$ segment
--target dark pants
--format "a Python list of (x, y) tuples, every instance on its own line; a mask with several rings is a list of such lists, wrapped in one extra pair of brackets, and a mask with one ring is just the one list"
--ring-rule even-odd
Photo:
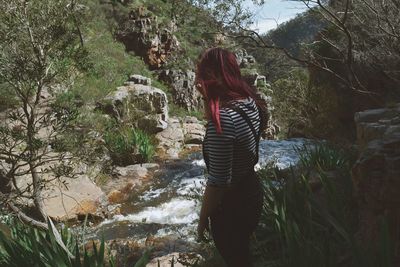
[(225, 261), (228, 267), (253, 267), (249, 248), (250, 238), (257, 225), (261, 214), (263, 198), (260, 182), (253, 171), (249, 175), (243, 178), (240, 184), (234, 186), (225, 196), (217, 212), (210, 218), (211, 224), (211, 232), (217, 249)]

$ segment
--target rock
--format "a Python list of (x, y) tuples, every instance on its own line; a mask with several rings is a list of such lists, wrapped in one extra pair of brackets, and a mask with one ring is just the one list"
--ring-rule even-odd
[(151, 86), (151, 79), (143, 76), (135, 74), (130, 76), (127, 82), (129, 83), (138, 84), (146, 85)]
[(378, 139), (385, 135), (386, 132), (396, 131), (396, 130), (400, 125), (400, 103), (392, 108), (385, 108), (368, 110), (363, 112), (359, 112), (355, 114), (355, 118), (357, 133), (357, 143), (361, 148), (365, 148), (368, 143), (374, 139)]
[(94, 214), (99, 206), (99, 200), (103, 195), (103, 193), (99, 187), (85, 175), (78, 175), (78, 178), (60, 178), (60, 181), (54, 180), (48, 183), (46, 187), (42, 193), (44, 201), (44, 208), (46, 213), (51, 217), (57, 220), (67, 220), (83, 214)]
[(154, 267), (163, 266), (167, 267), (172, 266), (171, 264), (173, 263), (173, 266), (177, 267), (194, 266), (194, 264), (199, 263), (204, 259), (199, 254), (193, 253), (182, 253), (174, 252), (163, 256), (157, 257), (151, 260), (146, 266), (147, 267)]
[(246, 50), (245, 49), (241, 49), (235, 52), (235, 53), (238, 65), (242, 68), (248, 68), (250, 65), (255, 63), (256, 62), (254, 57), (248, 54)]
[(116, 174), (123, 176), (129, 176), (137, 178), (142, 178), (146, 176), (147, 174), (147, 168), (144, 167), (140, 164), (136, 164), (134, 165), (130, 165), (123, 167), (116, 167), (115, 170)]
[(173, 32), (176, 31), (176, 24), (169, 24), (169, 28), (160, 28), (157, 17), (147, 10), (144, 6), (141, 6), (131, 11), (128, 18), (120, 27), (116, 34), (118, 40), (124, 44), (127, 51), (134, 51), (136, 55), (142, 57), (149, 66), (154, 69), (158, 69), (168, 61), (173, 59), (175, 54), (180, 50), (180, 44)]
[[(389, 236), (394, 238), (393, 242), (399, 243), (400, 239), (397, 234), (397, 230), (400, 226), (398, 219), (400, 215), (400, 121), (399, 119), (400, 105), (396, 105), (395, 107), (382, 109), (368, 110), (356, 114), (355, 118), (357, 130), (357, 140), (360, 150), (360, 156), (352, 169), (352, 178), (359, 206), (359, 213), (360, 223), (357, 235), (360, 244), (380, 244), (380, 235), (382, 219), (386, 219), (389, 226)], [(381, 249), (375, 246), (376, 251)]]
[(108, 202), (112, 204), (121, 203), (127, 198), (125, 196), (121, 191), (117, 190), (112, 190), (107, 196)]
[(155, 136), (159, 143), (156, 149), (158, 154), (164, 156), (168, 158), (175, 159), (179, 158), (179, 153), (182, 147), (184, 140), (184, 135), (180, 120), (174, 117), (168, 120), (168, 127), (163, 131), (156, 134)]
[(267, 107), (267, 111), (266, 109), (264, 115), (264, 120), (266, 123), (265, 129), (261, 135), (262, 138), (267, 139), (276, 139), (277, 135), (280, 131), (280, 128), (273, 119), (272, 115), (274, 108), (272, 105), (272, 102), (271, 97), (265, 95), (264, 93), (258, 92), (258, 95), (259, 99), (265, 103)]
[(100, 102), (97, 104), (97, 108), (117, 119), (118, 121), (134, 123), (135, 126), (151, 134), (161, 131), (167, 127), (168, 111), (168, 103), (166, 94), (162, 90), (147, 85), (139, 84), (134, 84), (132, 82), (125, 86), (118, 87), (116, 91), (111, 93)]
[(204, 125), (201, 124), (196, 117), (191, 117), (187, 116), (183, 119), (183, 123), (184, 143), (187, 144), (202, 144), (205, 134), (205, 129)]
[(173, 103), (189, 111), (197, 110), (203, 107), (203, 103), (201, 95), (197, 90), (195, 84), (195, 72), (188, 70), (183, 71), (181, 70), (170, 70), (169, 69), (160, 71), (158, 76), (160, 80), (164, 81), (171, 86), (172, 89)]
[(115, 266), (134, 266), (141, 257), (145, 249), (136, 241), (127, 239), (115, 239), (113, 240), (107, 241), (107, 244), (110, 249), (110, 254), (114, 256)]

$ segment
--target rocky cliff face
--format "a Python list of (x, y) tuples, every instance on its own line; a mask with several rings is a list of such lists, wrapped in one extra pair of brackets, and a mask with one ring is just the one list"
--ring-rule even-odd
[(197, 90), (195, 86), (195, 73), (190, 70), (182, 71), (184, 70), (171, 70), (163, 70), (159, 72), (159, 79), (165, 82), (171, 86), (172, 92), (173, 102), (177, 105), (189, 111), (197, 110), (202, 107), (203, 103), (200, 93)]
[(122, 42), (125, 46), (127, 51), (133, 51), (137, 55), (141, 56), (146, 63), (153, 69), (157, 69), (167, 62), (174, 52), (178, 51), (180, 46), (178, 41), (173, 32), (175, 28), (173, 25), (169, 28), (164, 28), (160, 29), (158, 24), (157, 17), (153, 15), (142, 6), (130, 12), (129, 17), (123, 25), (121, 25), (116, 35), (118, 40)]
[(362, 244), (373, 245), (377, 250), (380, 243), (380, 233), (383, 219), (387, 220), (389, 227), (389, 234), (398, 245), (400, 240), (398, 230), (400, 226), (400, 103), (390, 108), (374, 109), (356, 113), (355, 118), (357, 129), (357, 140), (360, 150), (360, 156), (352, 170), (352, 175), (359, 205), (360, 226), (358, 234), (358, 237)]

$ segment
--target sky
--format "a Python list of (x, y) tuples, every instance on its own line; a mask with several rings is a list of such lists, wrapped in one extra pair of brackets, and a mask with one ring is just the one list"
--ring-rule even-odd
[(265, 0), (265, 4), (261, 6), (254, 5), (251, 0), (246, 0), (245, 5), (254, 15), (254, 20), (255, 22), (252, 28), (256, 30), (260, 33), (264, 33), (268, 31), (277, 27), (277, 25), (287, 21), (295, 17), (299, 13), (304, 12), (307, 8), (304, 3), (300, 1), (278, 0)]

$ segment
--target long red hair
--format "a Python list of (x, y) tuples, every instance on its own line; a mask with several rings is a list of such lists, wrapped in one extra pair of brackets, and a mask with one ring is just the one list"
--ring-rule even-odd
[(214, 47), (206, 50), (200, 57), (196, 73), (196, 80), (197, 88), (203, 97), (205, 104), (206, 118), (212, 120), (216, 126), (217, 133), (222, 133), (219, 111), (221, 104), (228, 102), (230, 100), (244, 98), (249, 96), (256, 100), (257, 99), (255, 90), (251, 88), (243, 78), (242, 78), (235, 54), (225, 49), (217, 47)]

